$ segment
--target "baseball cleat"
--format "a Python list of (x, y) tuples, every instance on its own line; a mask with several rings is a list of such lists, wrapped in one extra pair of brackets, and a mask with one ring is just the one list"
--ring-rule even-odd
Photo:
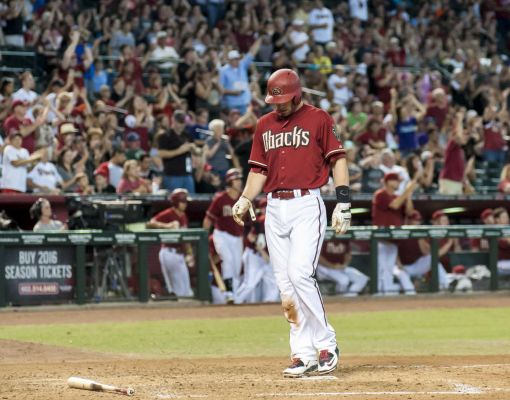
[(339, 357), (339, 350), (337, 346), (333, 352), (326, 350), (321, 350), (319, 356), (318, 374), (327, 374), (333, 371), (337, 368)]
[(294, 358), (291, 365), (283, 371), (283, 376), (287, 378), (299, 378), (304, 376), (309, 375), (317, 371), (318, 364), (316, 360), (310, 361), (305, 362), (298, 358)]

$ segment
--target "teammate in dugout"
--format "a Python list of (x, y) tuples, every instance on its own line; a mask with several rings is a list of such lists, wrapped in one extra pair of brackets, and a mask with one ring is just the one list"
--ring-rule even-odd
[(241, 282), (241, 274), (243, 243), (243, 228), (234, 223), (232, 219), (232, 208), (234, 204), (239, 198), (243, 189), (242, 174), (238, 169), (232, 168), (227, 171), (225, 175), (225, 180), (227, 187), (225, 191), (219, 192), (215, 195), (206, 213), (206, 216), (203, 221), (203, 229), (210, 230), (214, 223), (213, 237), (215, 248), (222, 261), (222, 276), (227, 288), (227, 301), (233, 301), (235, 293)]
[[(174, 245), (162, 244), (159, 254), (160, 263), (165, 282), (166, 287), (168, 294), (174, 294), (179, 297), (189, 297), (193, 296), (193, 291), (191, 287), (188, 266), (193, 267), (195, 262), (191, 246), (188, 242), (184, 244)], [(188, 191), (185, 189), (176, 189), (169, 195), (173, 206), (155, 215), (147, 224), (147, 228), (156, 229), (183, 229), (188, 227), (188, 219), (185, 212), (187, 207), (188, 197)]]
[(274, 105), (274, 110), (258, 119), (249, 162), (252, 166), (243, 194), (233, 207), (233, 218), (238, 224), (243, 225), (243, 217), (248, 210), (254, 218), (252, 202), (262, 190), (267, 194), (268, 203), (265, 224), (266, 238), (271, 262), (280, 292), (284, 313), (290, 324), (291, 365), (283, 371), (284, 377), (300, 377), (312, 373), (327, 374), (336, 369), (339, 357), (335, 331), (328, 322), (318, 285), (314, 277), (325, 232), (327, 221), (326, 211), (319, 190), (327, 181), (332, 168), (338, 202), (332, 215), (332, 225), (336, 232), (343, 233), (347, 231), (351, 221), (349, 180), (344, 150), (332, 119), (324, 110), (303, 103), (300, 80), (297, 74), (289, 69), (281, 69), (274, 72), (268, 80), (266, 102)]
[(245, 237), (245, 247), (242, 258), (244, 273), (243, 281), (236, 293), (235, 299), (235, 303), (240, 304), (245, 302), (249, 303), (268, 302), (275, 302), (279, 301), (279, 291), (269, 259), (264, 227), (267, 202), (267, 198), (263, 198), (257, 201), (258, 216), (256, 220)]
[(355, 268), (349, 265), (352, 259), (349, 241), (337, 239), (326, 241), (323, 245), (316, 272), (318, 280), (333, 280), (336, 284), (335, 289), (336, 293), (343, 293), (347, 296), (357, 296), (365, 287), (370, 278)]

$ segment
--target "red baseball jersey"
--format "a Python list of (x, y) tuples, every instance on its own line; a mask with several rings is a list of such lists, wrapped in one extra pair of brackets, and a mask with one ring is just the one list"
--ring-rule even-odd
[(206, 213), (206, 214), (214, 223), (214, 228), (228, 233), (234, 236), (242, 236), (243, 232), (243, 227), (239, 226), (233, 219), (232, 214), (232, 208), (239, 197), (232, 199), (225, 190), (215, 195)]
[(504, 238), (502, 239), (498, 239), (498, 260), (510, 260), (510, 243)]
[(403, 225), (404, 219), (404, 204), (399, 209), (395, 210), (389, 207), (390, 203), (399, 196), (388, 193), (384, 188), (380, 188), (374, 195), (372, 203), (372, 221), (375, 226), (399, 226)]
[(403, 265), (409, 265), (415, 262), (424, 255), (421, 250), (419, 246), (419, 239), (405, 239), (396, 241), (398, 248), (398, 255)]
[[(178, 221), (180, 225), (179, 229), (188, 227), (188, 219), (185, 213), (178, 214), (174, 206), (164, 210), (157, 214), (154, 218), (159, 222), (164, 223), (168, 223)], [(179, 252), (184, 253), (184, 245), (174, 245), (162, 244), (162, 247), (171, 247), (177, 249)]]
[(332, 239), (334, 240), (324, 241), (321, 251), (321, 255), (328, 261), (332, 263), (339, 263), (343, 264), (345, 261), (345, 255), (350, 252), (350, 245), (349, 241), (337, 239)]
[(305, 104), (301, 108), (287, 118), (280, 118), (275, 111), (268, 113), (260, 118), (255, 131), (249, 163), (256, 168), (261, 168), (267, 172), (267, 179), (263, 189), (267, 193), (281, 189), (309, 189), (318, 188), (327, 183), (329, 174), (329, 161), (346, 156), (333, 121), (328, 113), (318, 108)]

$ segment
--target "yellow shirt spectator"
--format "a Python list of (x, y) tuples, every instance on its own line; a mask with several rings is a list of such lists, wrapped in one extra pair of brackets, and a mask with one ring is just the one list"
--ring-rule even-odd
[(327, 56), (324, 55), (319, 57), (314, 57), (312, 60), (315, 65), (319, 65), (321, 66), (319, 70), (323, 74), (329, 74), (333, 71), (332, 68), (332, 63), (331, 59)]

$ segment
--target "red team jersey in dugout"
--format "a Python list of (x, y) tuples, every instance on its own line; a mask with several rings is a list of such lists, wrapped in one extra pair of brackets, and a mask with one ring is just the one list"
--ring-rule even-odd
[[(160, 212), (154, 217), (156, 221), (163, 223), (168, 223), (176, 221), (180, 222), (179, 223), (179, 229), (188, 227), (188, 219), (185, 213), (178, 215), (175, 208), (171, 207)], [(184, 247), (182, 244), (176, 245), (162, 244), (162, 247), (169, 247), (174, 248), (181, 253), (184, 253)]]
[(350, 252), (350, 245), (349, 241), (337, 239), (332, 239), (334, 240), (324, 241), (321, 252), (321, 256), (331, 263), (337, 263), (344, 264), (346, 259), (345, 258), (346, 254)]
[(216, 194), (205, 214), (214, 222), (214, 228), (224, 232), (226, 232), (234, 236), (242, 236), (243, 232), (243, 227), (239, 226), (232, 218), (232, 208), (237, 200), (230, 197), (226, 191), (224, 191)]
[(336, 159), (345, 157), (345, 152), (334, 127), (334, 122), (328, 113), (318, 108), (305, 104), (288, 118), (279, 118), (276, 112), (268, 113), (259, 119), (254, 136), (249, 163), (253, 166), (267, 171), (267, 179), (263, 189), (267, 193), (277, 190), (310, 189), (319, 188), (327, 183), (329, 175), (329, 162)]

